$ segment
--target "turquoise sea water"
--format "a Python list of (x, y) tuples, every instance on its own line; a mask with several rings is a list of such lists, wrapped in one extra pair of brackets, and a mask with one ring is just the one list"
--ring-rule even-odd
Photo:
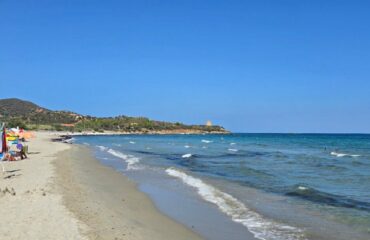
[[(204, 229), (222, 223), (232, 230), (232, 239), (245, 239), (245, 233), (242, 229), (248, 230), (254, 238), (261, 239), (370, 239), (370, 135), (341, 134), (233, 134), (229, 135), (139, 135), (117, 136), (82, 136), (76, 138), (76, 142), (87, 145), (95, 151), (97, 158), (135, 180), (144, 192), (151, 196), (159, 208), (167, 214), (192, 227), (191, 210), (199, 217), (200, 213), (214, 214), (214, 223), (208, 225), (200, 222), (197, 231), (210, 239), (225, 239), (227, 233), (207, 234)], [(180, 202), (179, 198), (188, 199), (189, 209), (186, 214), (176, 213), (176, 206), (171, 208), (171, 200)], [(168, 189), (179, 192), (173, 197)], [(216, 226), (215, 231), (220, 228)]]

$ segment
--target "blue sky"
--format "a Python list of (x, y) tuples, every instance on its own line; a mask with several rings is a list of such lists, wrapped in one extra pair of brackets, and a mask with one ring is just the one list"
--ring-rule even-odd
[(209, 119), (234, 131), (251, 132), (370, 132), (370, 1), (278, 1), (274, 0), (238, 1), (160, 1), (34, 0), (0, 0), (0, 84), (7, 87), (1, 91), (0, 98), (15, 97), (27, 99), (51, 109), (67, 109), (84, 114), (107, 116), (123, 114), (133, 116), (146, 116), (159, 120), (180, 121), (186, 123), (204, 123)]

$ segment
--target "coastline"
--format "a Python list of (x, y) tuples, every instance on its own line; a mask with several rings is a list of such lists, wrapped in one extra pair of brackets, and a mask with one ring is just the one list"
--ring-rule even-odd
[(65, 205), (77, 218), (80, 221), (87, 225), (87, 230), (83, 233), (90, 239), (185, 239), (200, 239), (202, 238), (184, 226), (159, 212), (150, 199), (136, 188), (135, 184), (122, 174), (111, 168), (102, 165), (93, 157), (89, 149), (82, 146), (72, 145), (69, 150), (62, 152), (54, 163), (56, 167), (56, 179), (57, 185), (63, 196), (63, 201)]
[(51, 139), (60, 136), (55, 132), (37, 132), (35, 138), (28, 142), (29, 150), (28, 159), (12, 162), (2, 162), (5, 170), (0, 181), (0, 214), (4, 222), (0, 226), (0, 239), (87, 239), (165, 239), (202, 239), (198, 235), (170, 218), (160, 213), (148, 197), (137, 189), (134, 183), (115, 170), (104, 166), (91, 156), (90, 151), (82, 146), (77, 146), (51, 141)]
[[(0, 239), (165, 239), (241, 239), (255, 239), (250, 230), (238, 224), (226, 225), (234, 219), (217, 216), (219, 205), (211, 205), (202, 201), (198, 202), (197, 193), (182, 187), (181, 181), (167, 181), (168, 175), (159, 176), (157, 172), (143, 171), (127, 171), (128, 157), (138, 157), (137, 166), (150, 159), (156, 161), (161, 160), (152, 155), (147, 158), (142, 154), (111, 159), (110, 147), (128, 154), (140, 145), (152, 143), (152, 138), (144, 138), (129, 143), (129, 138), (125, 138), (126, 144), (118, 147), (114, 141), (109, 144), (89, 138), (75, 145), (51, 141), (60, 138), (60, 132), (37, 132), (36, 138), (26, 143), (29, 147), (29, 159), (10, 162), (1, 162), (5, 169), (0, 182), (0, 213), (5, 222), (0, 227)], [(341, 232), (340, 239), (367, 239), (366, 225), (353, 229), (354, 223), (350, 218), (347, 226), (342, 216), (332, 215), (325, 211), (322, 216), (313, 205), (297, 205), (296, 199), (283, 204), (284, 197), (255, 194), (246, 190), (239, 192), (238, 186), (226, 185), (215, 179), (201, 178), (205, 183), (191, 175), (181, 175), (181, 177), (191, 181), (184, 182), (189, 186), (199, 190), (215, 187), (217, 198), (221, 193), (217, 189), (223, 190), (238, 199), (246, 200), (246, 205), (253, 210), (245, 214), (260, 213), (268, 219), (275, 219), (304, 230), (307, 239), (332, 239), (336, 232)], [(266, 219), (258, 219), (251, 224), (266, 224)], [(196, 141), (200, 146), (204, 144), (201, 135)], [(301, 216), (294, 216), (292, 209), (300, 211)], [(178, 145), (182, 148), (189, 142), (185, 140)], [(96, 151), (84, 145), (96, 146)], [(301, 239), (301, 235), (296, 236), (288, 239)], [(162, 145), (166, 148), (169, 143), (165, 141)], [(181, 171), (170, 176), (180, 176)], [(178, 162), (188, 161), (179, 157)], [(358, 159), (349, 154), (352, 159)], [(325, 209), (323, 205), (319, 210)], [(328, 150), (327, 155), (331, 156)]]
[(223, 135), (227, 135), (232, 134), (232, 132), (226, 131), (214, 131), (210, 132), (200, 131), (190, 130), (192, 131), (184, 130), (168, 130), (164, 131), (133, 131), (127, 132), (123, 131), (117, 132), (119, 131), (111, 131), (97, 132), (93, 131), (75, 132), (66, 131), (56, 132), (57, 135), (61, 137), (70, 136), (68, 137), (79, 136), (111, 136), (132, 135), (197, 135), (201, 134), (208, 135), (212, 134)]
[[(265, 145), (260, 146), (254, 135), (232, 135), (227, 137), (219, 136), (141, 136), (137, 135), (124, 137), (77, 137), (75, 142), (92, 150), (93, 154), (99, 162), (120, 172), (136, 183), (140, 191), (146, 193), (161, 212), (181, 223), (207, 239), (280, 239), (332, 239), (336, 238), (347, 239), (367, 239), (356, 232), (354, 228), (340, 222), (344, 220), (341, 216), (325, 211), (329, 206), (325, 203), (319, 206), (317, 202), (312, 202), (270, 191), (241, 185), (228, 177), (245, 176), (245, 181), (248, 177), (266, 179), (265, 171), (255, 171), (255, 164), (259, 166), (263, 164), (259, 159), (260, 155), (267, 154), (262, 159), (270, 163), (266, 167), (274, 166), (283, 153), (290, 157), (287, 150), (295, 150), (295, 145), (287, 149), (283, 149), (271, 158), (271, 152), (276, 154), (273, 143), (271, 148), (265, 148)], [(320, 154), (325, 161), (338, 160), (332, 158), (329, 150)], [(306, 192), (302, 184), (291, 189)], [(238, 149), (240, 157), (233, 152), (229, 153), (229, 147)], [(274, 141), (275, 135), (262, 143), (270, 144), (270, 139)], [(214, 176), (219, 173), (226, 174), (219, 178)], [(245, 174), (241, 175), (239, 170), (240, 166)], [(230, 164), (236, 164), (231, 169)], [(342, 236), (335, 236), (337, 232)]]

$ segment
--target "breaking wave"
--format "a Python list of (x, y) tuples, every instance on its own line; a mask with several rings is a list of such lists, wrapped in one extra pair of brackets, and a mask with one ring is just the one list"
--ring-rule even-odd
[(98, 148), (102, 151), (106, 151), (109, 149), (107, 147), (98, 145), (99, 146), (95, 146)]
[(125, 154), (115, 150), (111, 149), (110, 148), (107, 152), (114, 156), (124, 160), (127, 164), (127, 170), (137, 170), (138, 168), (139, 167), (135, 166), (138, 162), (139, 164), (139, 158), (138, 158), (134, 156)]
[(334, 151), (329, 154), (336, 156), (337, 157), (343, 157), (347, 156), (352, 157), (358, 157), (361, 155), (355, 154), (350, 154), (342, 153), (334, 152)]
[(304, 239), (302, 231), (300, 229), (280, 223), (265, 218), (259, 214), (247, 208), (244, 204), (234, 197), (204, 182), (200, 179), (190, 176), (183, 172), (173, 168), (167, 168), (166, 173), (171, 176), (179, 179), (186, 184), (196, 189), (199, 195), (206, 201), (216, 205), (222, 212), (229, 216), (232, 220), (245, 226), (249, 231), (253, 233), (256, 238), (264, 240), (271, 239), (278, 239), (291, 240)]

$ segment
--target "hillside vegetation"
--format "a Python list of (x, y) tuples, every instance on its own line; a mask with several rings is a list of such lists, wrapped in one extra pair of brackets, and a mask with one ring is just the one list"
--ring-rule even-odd
[(225, 129), (220, 126), (190, 125), (186, 125), (181, 123), (175, 123), (151, 120), (144, 117), (132, 117), (122, 116), (103, 118), (83, 115), (68, 111), (54, 111), (39, 106), (31, 102), (13, 98), (11, 99), (0, 99), (0, 121), (7, 123), (8, 128), (17, 126), (30, 129), (64, 130), (81, 132), (84, 131), (94, 131), (98, 132), (109, 131), (113, 131), (133, 133), (182, 133), (228, 133)]

